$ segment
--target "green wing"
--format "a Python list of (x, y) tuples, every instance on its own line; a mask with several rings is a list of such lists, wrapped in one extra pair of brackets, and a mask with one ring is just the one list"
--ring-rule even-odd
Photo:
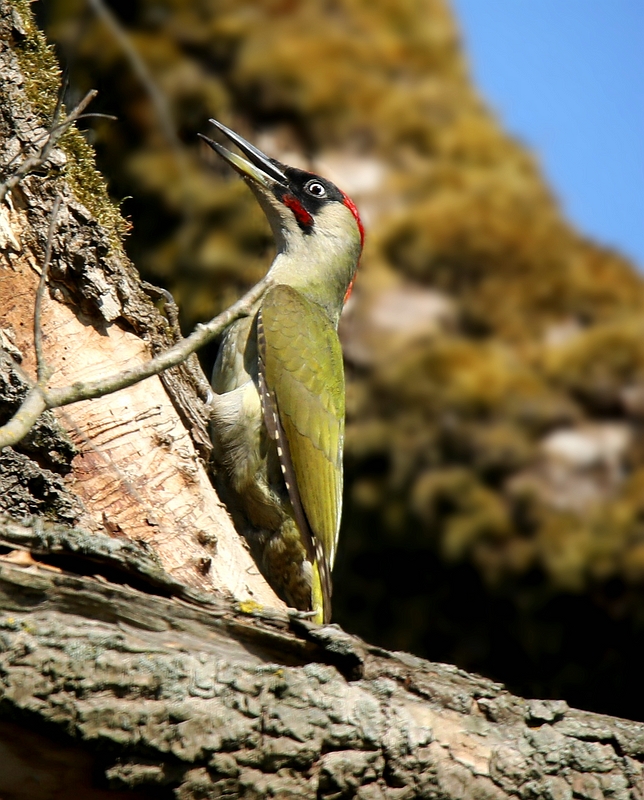
[(283, 471), (298, 524), (310, 559), (318, 568), (326, 607), (330, 607), (330, 572), (334, 561), (341, 513), (343, 480), (342, 461), (345, 408), (344, 373), (341, 348), (336, 331), (323, 309), (289, 286), (279, 285), (270, 289), (263, 300), (258, 317), (258, 343), (264, 411), (267, 427), (277, 441)]

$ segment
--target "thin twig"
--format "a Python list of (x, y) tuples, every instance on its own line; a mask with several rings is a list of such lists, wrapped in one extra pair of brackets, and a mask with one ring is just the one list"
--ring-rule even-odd
[(53, 149), (62, 136), (76, 120), (80, 118), (88, 104), (92, 101), (97, 94), (97, 90), (91, 89), (68, 116), (61, 122), (55, 125), (56, 117), (54, 117), (53, 123), (46, 136), (44, 143), (37, 153), (25, 159), (20, 165), (0, 186), (0, 202), (4, 200), (6, 194), (14, 189), (27, 175), (47, 162)]
[(267, 275), (235, 304), (205, 324), (198, 325), (190, 336), (182, 340), (163, 353), (136, 367), (115, 374), (106, 378), (87, 382), (77, 382), (69, 386), (49, 390), (38, 384), (32, 387), (25, 400), (12, 419), (0, 428), (0, 449), (14, 444), (24, 437), (44, 410), (61, 407), (77, 402), (107, 395), (128, 387), (181, 363), (197, 350), (221, 334), (225, 328), (238, 318), (250, 315), (259, 299), (271, 284), (271, 280)]
[[(161, 298), (165, 299), (164, 310), (174, 337), (174, 343), (181, 341), (183, 337), (179, 322), (179, 309), (171, 293), (162, 287), (158, 287), (146, 281), (142, 281), (142, 287), (149, 296), (156, 300)], [(208, 403), (208, 398), (213, 394), (210, 384), (205, 377), (197, 356), (193, 353), (185, 360), (184, 365), (191, 378), (198, 395), (201, 400)]]
[(53, 238), (62, 199), (59, 193), (55, 199), (51, 214), (47, 237), (47, 242), (44, 262), (42, 268), (38, 287), (35, 298), (34, 317), (34, 344), (37, 366), (37, 381), (39, 385), (44, 385), (51, 375), (51, 370), (45, 363), (42, 346), (42, 336), (41, 317), (42, 303), (47, 280), (49, 266), (51, 259)]
[(88, 0), (89, 5), (108, 28), (129, 61), (136, 75), (148, 94), (154, 107), (163, 133), (168, 143), (181, 158), (183, 152), (181, 143), (176, 132), (176, 128), (170, 108), (165, 96), (156, 83), (147, 65), (140, 55), (129, 36), (114, 13), (105, 4), (102, 0)]
[(154, 300), (164, 299), (164, 310), (174, 337), (175, 342), (179, 341), (183, 338), (179, 323), (179, 310), (175, 300), (170, 291), (162, 287), (157, 286), (147, 281), (142, 281), (141, 286), (145, 293)]
[(82, 114), (77, 117), (77, 121), (84, 119), (96, 118), (101, 119), (105, 119), (111, 121), (118, 121), (118, 117), (115, 115), (98, 112), (88, 112), (90, 113)]
[(64, 97), (70, 85), (69, 74), (69, 63), (64, 69), (58, 94), (56, 106), (53, 113), (51, 123), (49, 127), (52, 128), (57, 122), (60, 116), (63, 107)]
[(29, 432), (43, 412), (47, 409), (47, 403), (41, 387), (37, 385), (30, 389), (19, 409), (9, 421), (0, 428), (0, 449), (17, 443)]
[(253, 307), (271, 283), (266, 276), (242, 298), (227, 310), (207, 323), (198, 325), (189, 337), (182, 340), (166, 351), (138, 366), (115, 374), (107, 378), (86, 382), (78, 382), (69, 386), (45, 391), (45, 397), (48, 408), (62, 407), (79, 401), (106, 395), (123, 389), (181, 363), (200, 348), (220, 335), (226, 327), (238, 318), (250, 314)]
[(85, 109), (89, 104), (97, 95), (98, 91), (92, 88), (84, 97), (68, 116), (64, 120), (54, 127), (52, 129), (51, 134), (56, 136), (58, 138), (69, 128), (72, 123), (84, 116), (88, 116), (83, 113)]

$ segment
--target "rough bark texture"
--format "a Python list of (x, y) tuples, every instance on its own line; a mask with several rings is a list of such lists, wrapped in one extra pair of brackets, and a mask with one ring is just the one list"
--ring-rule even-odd
[[(15, 515), (30, 513), (149, 543), (168, 571), (190, 585), (272, 605), (279, 603), (258, 572), (210, 484), (202, 458), (208, 458), (207, 417), (193, 370), (183, 366), (114, 394), (54, 411), (47, 415), (25, 442), (1, 454), (0, 509)], [(33, 337), (34, 304), (55, 195), (62, 198), (52, 243), (49, 289), (45, 294), (41, 318), (45, 362), (52, 371), (51, 388), (105, 376), (141, 362), (173, 342), (171, 328), (144, 291), (139, 275), (124, 253), (120, 238), (123, 225), (94, 166), (92, 152), (78, 131), (71, 129), (38, 172), (27, 176), (0, 207), (0, 330), (12, 356), (27, 375), (36, 376)], [(43, 145), (54, 119), (59, 80), (57, 67), (27, 9), (2, 3), (0, 22), (2, 93), (0, 100), (0, 159), (3, 180)], [(27, 392), (28, 384), (6, 356), (0, 364), (0, 422), (7, 421)]]
[[(45, 415), (20, 446), (2, 452), (0, 546), (0, 796), (3, 800), (61, 798), (151, 797), (408, 798), (589, 798), (644, 800), (644, 725), (568, 709), (564, 702), (526, 701), (506, 693), (502, 686), (447, 666), (371, 647), (334, 626), (319, 627), (285, 613), (257, 574), (212, 491), (197, 452), (208, 453), (202, 410), (189, 370), (182, 369), (123, 392)], [(94, 170), (85, 142), (72, 130), (40, 174), (28, 177), (0, 209), (0, 306), (1, 314), (0, 411), (3, 421), (19, 406), (34, 370), (32, 333), (34, 297), (55, 193), (62, 195), (61, 212), (53, 243), (50, 285), (42, 316), (46, 362), (54, 369), (53, 385), (106, 373), (168, 344), (166, 324), (146, 296), (119, 243), (118, 219)], [(5, 174), (42, 140), (56, 100), (57, 72), (25, 6), (0, 3), (0, 153)]]
[[(6, 550), (27, 547), (37, 554), (47, 550), (50, 565), (19, 566), (4, 559), (0, 565), (0, 674), (3, 695), (0, 746), (5, 769), (0, 773), (0, 797), (63, 797), (64, 793), (43, 793), (37, 785), (50, 787), (64, 760), (54, 758), (62, 740), (80, 757), (72, 759), (65, 748), (66, 771), (93, 775), (99, 787), (147, 789), (156, 798), (173, 789), (180, 798), (226, 797), (360, 798), (571, 798), (641, 800), (644, 796), (644, 725), (570, 709), (561, 701), (524, 700), (509, 694), (500, 685), (451, 667), (371, 647), (334, 626), (319, 627), (281, 612), (255, 613), (178, 585), (155, 565), (144, 547), (60, 528), (23, 526), (7, 522), (0, 539)], [(30, 736), (50, 758), (35, 766), (40, 784), (21, 785)], [(80, 565), (88, 559), (86, 571), (103, 570), (109, 578), (80, 574)], [(102, 797), (102, 792), (87, 787), (85, 797)]]

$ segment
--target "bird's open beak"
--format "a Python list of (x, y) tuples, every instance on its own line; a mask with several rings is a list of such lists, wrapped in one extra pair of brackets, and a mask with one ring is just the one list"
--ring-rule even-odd
[(242, 137), (215, 119), (208, 120), (231, 140), (248, 159), (243, 158), (231, 152), (221, 145), (202, 134), (198, 134), (204, 141), (245, 178), (249, 178), (270, 190), (277, 183), (284, 185), (288, 184), (288, 179), (276, 163)]

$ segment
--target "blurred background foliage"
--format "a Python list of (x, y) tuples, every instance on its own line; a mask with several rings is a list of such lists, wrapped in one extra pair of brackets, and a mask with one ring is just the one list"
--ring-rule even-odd
[[(271, 234), (249, 190), (195, 138), (213, 115), (280, 160), (321, 172), (341, 185), (358, 203), (367, 227), (367, 242), (354, 294), (341, 323), (348, 378), (345, 515), (334, 584), (335, 620), (373, 642), (485, 673), (524, 695), (562, 698), (586, 708), (643, 719), (644, 545), (644, 280), (624, 258), (587, 240), (566, 222), (531, 153), (503, 132), (472, 84), (454, 18), (445, 0), (112, 0), (50, 0), (34, 7), (69, 74), (68, 106), (93, 87), (101, 92), (93, 110), (118, 115), (118, 122), (95, 122), (87, 135), (96, 147), (100, 166), (132, 227), (126, 247), (146, 278), (170, 289), (179, 303), (185, 330), (230, 304), (262, 275), (271, 259)], [(207, 371), (215, 351), (202, 354)]]

